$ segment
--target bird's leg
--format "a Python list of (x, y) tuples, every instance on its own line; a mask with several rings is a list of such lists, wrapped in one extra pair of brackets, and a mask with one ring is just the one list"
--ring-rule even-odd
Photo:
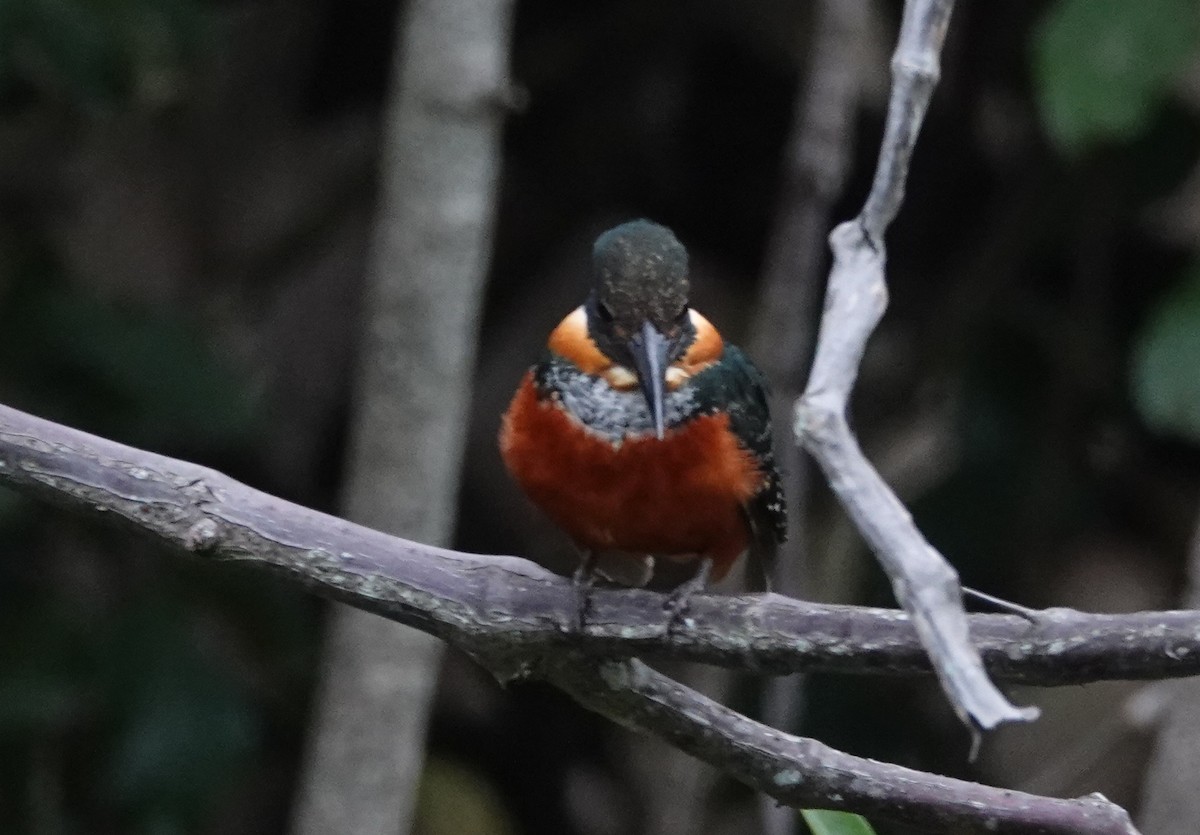
[(596, 580), (597, 551), (591, 549), (585, 549), (582, 553), (582, 562), (572, 576), (572, 584), (576, 600), (576, 610), (573, 626), (575, 632), (582, 632), (585, 624), (586, 613), (590, 600), (590, 595)]
[(684, 616), (690, 604), (691, 596), (706, 589), (713, 563), (712, 558), (706, 556), (701, 559), (696, 573), (673, 590), (669, 596), (664, 607), (670, 617), (667, 628), (669, 633), (679, 626), (684, 625)]
[[(757, 566), (761, 580), (761, 590), (769, 595), (773, 590), (774, 562), (770, 555), (763, 553), (757, 553), (752, 548), (750, 554), (752, 558), (749, 562)], [(747, 581), (748, 591), (759, 591), (751, 586), (750, 570), (747, 566)]]

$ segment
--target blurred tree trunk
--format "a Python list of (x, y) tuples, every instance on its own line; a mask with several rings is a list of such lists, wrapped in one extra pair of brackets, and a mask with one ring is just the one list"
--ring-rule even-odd
[[(751, 342), (753, 354), (772, 384), (770, 407), (774, 424), (777, 461), (783, 480), (789, 527), (789, 540), (782, 545), (771, 570), (773, 591), (791, 597), (824, 599), (831, 589), (812, 589), (813, 567), (806, 553), (809, 476), (811, 463), (793, 437), (790, 424), (794, 407), (803, 390), (814, 347), (828, 249), (824, 241), (832, 227), (834, 202), (841, 196), (854, 149), (853, 120), (860, 99), (863, 45), (870, 12), (867, 0), (820, 0), (814, 7), (807, 71), (797, 88), (790, 131), (781, 166), (783, 178), (767, 249)], [(773, 727), (791, 733), (797, 732), (803, 713), (804, 681), (800, 675), (767, 677), (763, 685), (762, 720)], [(763, 794), (760, 799), (763, 835), (786, 835), (797, 830), (798, 813)]]
[[(1200, 679), (1183, 679), (1161, 685), (1170, 688), (1169, 703), (1160, 720), (1155, 748), (1148, 766), (1143, 786), (1140, 828), (1144, 835), (1194, 835), (1200, 828), (1200, 702)], [(1200, 609), (1200, 525), (1198, 525), (1192, 543), (1188, 563), (1189, 587), (1182, 605), (1188, 608)]]
[[(428, 543), (450, 542), (468, 413), (481, 298), (490, 252), (511, 24), (511, 0), (412, 0), (402, 18), (384, 134), (380, 199), (367, 300), (344, 502), (346, 515), (360, 523)], [(414, 793), (421, 774), (428, 711), (437, 676), (441, 645), (428, 635), (340, 606), (331, 622), (308, 757), (297, 800), (293, 831), (302, 835), (344, 832), (359, 835), (395, 835), (411, 829)]]

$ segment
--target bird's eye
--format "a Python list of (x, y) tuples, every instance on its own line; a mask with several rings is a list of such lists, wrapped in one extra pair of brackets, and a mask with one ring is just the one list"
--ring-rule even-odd
[(597, 301), (596, 308), (598, 314), (601, 320), (606, 323), (611, 323), (614, 317), (610, 309), (601, 301)]
[(675, 321), (680, 324), (684, 323), (688, 317), (689, 313), (689, 308), (686, 306), (684, 306), (675, 318)]

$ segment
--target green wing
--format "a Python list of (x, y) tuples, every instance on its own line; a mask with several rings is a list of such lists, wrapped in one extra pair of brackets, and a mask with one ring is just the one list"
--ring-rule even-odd
[(764, 487), (747, 503), (744, 510), (753, 535), (753, 552), (767, 566), (771, 565), (779, 544), (785, 541), (787, 529), (786, 509), (780, 476), (775, 462), (766, 378), (738, 347), (727, 345), (720, 360), (693, 378), (699, 410), (709, 413), (723, 412), (729, 415), (731, 429), (741, 444), (757, 458), (765, 476)]

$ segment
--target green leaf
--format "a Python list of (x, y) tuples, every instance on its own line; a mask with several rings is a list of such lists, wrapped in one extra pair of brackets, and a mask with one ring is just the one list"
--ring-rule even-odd
[(430, 835), (457, 835), (462, 832), (477, 835), (511, 835), (518, 829), (495, 786), (475, 770), (445, 758), (434, 756), (425, 763), (418, 792), (415, 830)]
[(826, 810), (801, 810), (801, 814), (813, 835), (875, 835), (874, 830), (866, 819), (858, 815), (845, 812)]
[(1097, 142), (1130, 140), (1146, 128), (1171, 80), (1196, 52), (1200, 36), (1200, 5), (1193, 0), (1060, 0), (1041, 20), (1033, 39), (1033, 71), (1041, 118), (1052, 139), (1063, 149), (1076, 154)]
[(1136, 406), (1147, 423), (1156, 430), (1200, 443), (1200, 264), (1184, 280), (1165, 295), (1151, 312), (1135, 344), (1133, 362), (1133, 393)]

